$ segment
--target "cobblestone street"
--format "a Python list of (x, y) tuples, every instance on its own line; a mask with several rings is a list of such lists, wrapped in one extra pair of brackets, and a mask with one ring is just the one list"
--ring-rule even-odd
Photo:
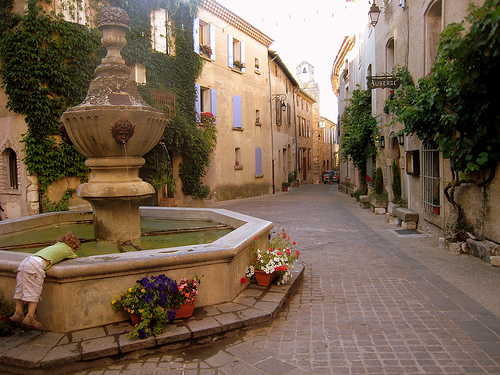
[(276, 231), (283, 229), (297, 242), (305, 269), (303, 282), (278, 317), (267, 327), (253, 329), (223, 340), (210, 343), (205, 347), (191, 348), (79, 372), (87, 374), (324, 374), (500, 374), (500, 341), (499, 292), (500, 270), (469, 255), (455, 255), (439, 247), (439, 237), (428, 234), (399, 236), (383, 217), (360, 208), (353, 199), (337, 191), (337, 185), (305, 185), (276, 195), (209, 204), (214, 207), (232, 210), (274, 222)]

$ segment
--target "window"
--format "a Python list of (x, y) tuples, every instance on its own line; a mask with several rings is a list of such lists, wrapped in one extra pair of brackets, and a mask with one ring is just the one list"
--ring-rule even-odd
[(167, 13), (165, 9), (159, 9), (152, 12), (150, 16), (151, 20), (152, 32), (151, 38), (152, 44), (152, 48), (156, 51), (164, 53), (168, 53), (167, 32)]
[(260, 148), (256, 148), (255, 151), (255, 176), (258, 177), (263, 176), (262, 165), (262, 149)]
[(146, 84), (146, 68), (143, 64), (137, 63), (133, 66), (133, 73), (135, 82), (141, 84)]
[(241, 150), (238, 146), (236, 149), (235, 147), (235, 169), (242, 169), (241, 156)]
[(430, 71), (432, 65), (435, 58), (437, 54), (437, 50), (439, 43), (439, 36), (441, 32), (442, 26), (442, 0), (437, 0), (430, 5), (425, 15), (425, 66), (426, 72)]
[(12, 189), (18, 189), (18, 179), (17, 156), (14, 150), (10, 149), (7, 149), (8, 155), (9, 178), (9, 187)]
[(259, 58), (255, 58), (255, 72), (260, 72), (260, 65)]
[(87, 21), (86, 16), (86, 2), (82, 0), (63, 0), (59, 2), (59, 7), (55, 1), (56, 13), (61, 13), (64, 19), (69, 22), (73, 22), (84, 25)]
[(281, 100), (281, 99), (277, 97), (275, 100), (276, 119), (276, 125), (281, 125), (283, 121), (283, 112), (282, 107), (284, 104)]
[(198, 18), (194, 18), (193, 33), (194, 48), (195, 52), (207, 57), (215, 61), (215, 27), (213, 24), (209, 23), (203, 21)]
[(196, 85), (197, 91), (197, 99), (195, 104), (196, 110), (198, 114), (205, 112), (210, 112), (217, 117), (216, 98), (216, 90), (211, 88), (203, 87), (199, 85)]
[(421, 150), (421, 160), (420, 167), (422, 186), (422, 205), (425, 210), (437, 213), (436, 209), (440, 207), (440, 189), (439, 166), (439, 152), (436, 146), (430, 143), (423, 143)]
[(241, 129), (242, 127), (242, 105), (241, 96), (234, 95), (233, 98), (233, 128)]
[(238, 40), (232, 36), (228, 34), (228, 66), (234, 69), (239, 70), (244, 73), (245, 71), (245, 43)]
[(256, 125), (261, 125), (260, 110), (256, 110)]

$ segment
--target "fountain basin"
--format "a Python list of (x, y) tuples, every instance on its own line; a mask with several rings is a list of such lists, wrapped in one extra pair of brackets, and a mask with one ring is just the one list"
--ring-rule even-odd
[[(199, 288), (199, 298), (197, 308), (231, 301), (248, 285), (240, 283), (241, 278), (245, 276), (245, 271), (250, 262), (253, 243), (256, 235), (263, 244), (267, 242), (273, 223), (222, 209), (145, 207), (140, 209), (142, 217), (196, 220), (209, 220), (230, 225), (236, 230), (210, 244), (177, 247), (116, 254), (99, 255), (65, 261), (55, 265), (48, 270), (41, 299), (37, 311), (37, 316), (44, 329), (63, 333), (123, 321), (129, 318), (122, 312), (114, 312), (111, 307), (111, 300), (119, 293), (124, 291), (139, 279), (145, 276), (164, 274), (174, 279), (204, 275)], [(0, 222), (0, 235), (41, 227), (86, 221), (92, 218), (92, 212), (88, 211), (51, 213)], [(13, 295), (16, 281), (14, 272), (21, 261), (30, 254), (4, 251), (0, 251), (0, 282), (7, 298)]]

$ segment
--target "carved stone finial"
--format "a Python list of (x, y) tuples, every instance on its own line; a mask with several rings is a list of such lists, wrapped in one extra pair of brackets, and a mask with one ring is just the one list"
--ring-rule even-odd
[(99, 13), (97, 21), (99, 30), (103, 26), (109, 26), (111, 25), (124, 27), (128, 29), (128, 24), (130, 19), (127, 13), (122, 8), (109, 6), (101, 9), (100, 13)]

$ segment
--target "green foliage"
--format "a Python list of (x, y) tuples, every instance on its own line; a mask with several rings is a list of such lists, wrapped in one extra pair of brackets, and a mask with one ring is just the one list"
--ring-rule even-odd
[(487, 0), (483, 7), (471, 4), (466, 19), (471, 25), (469, 30), (465, 29), (463, 23), (451, 23), (441, 34), (437, 57), (429, 74), (419, 80), (416, 86), (412, 83), (408, 71), (403, 68), (394, 74), (403, 80), (402, 87), (395, 92), (394, 98), (386, 102), (387, 106), (405, 126), (405, 132), (417, 135), (420, 139), (437, 143), (445, 158), (450, 160), (451, 168), (455, 173), (462, 172), (462, 179), (467, 173), (487, 169), (494, 169), (500, 158), (500, 111), (495, 99), (500, 79), (500, 14), (498, 10), (498, 0)]
[[(7, 105), (10, 110), (25, 115), (28, 130), (24, 138), (26, 156), (24, 160), (31, 174), (38, 176), (40, 183), (40, 192), (44, 194), (51, 183), (67, 176), (79, 176), (84, 182), (89, 170), (84, 164), (85, 158), (67, 144), (57, 144), (52, 135), (56, 134), (60, 116), (69, 107), (77, 105), (84, 99), (95, 68), (100, 63), (100, 31), (73, 23), (64, 21), (60, 15), (45, 12), (40, 4), (49, 0), (28, 0), (25, 14), (20, 16), (12, 13), (13, 0), (0, 0), (0, 75), (8, 100)], [(195, 105), (196, 95), (195, 82), (202, 70), (202, 60), (193, 50), (192, 27), (201, 0), (111, 0), (110, 5), (119, 6), (125, 9), (131, 18), (126, 47), (121, 52), (128, 65), (142, 63), (147, 67), (148, 85), (139, 85), (139, 92), (147, 102), (154, 106), (150, 89), (157, 89), (173, 92), (176, 96), (177, 119), (169, 122), (163, 138), (167, 145), (183, 157), (181, 172), (185, 193), (205, 198), (209, 193), (209, 187), (202, 184), (215, 143), (215, 131), (196, 127)], [(175, 44), (175, 57), (153, 51), (151, 45), (150, 12), (160, 8), (166, 9), (174, 21), (168, 31), (169, 45)], [(152, 159), (148, 158), (145, 167), (150, 173), (171, 170), (166, 153), (153, 153)], [(187, 136), (188, 140), (178, 140), (176, 136)]]
[(98, 60), (96, 54), (99, 44), (99, 36), (96, 30), (89, 30), (84, 26), (64, 21), (60, 16), (43, 11), (40, 3), (35, 0), (28, 1), (25, 14), (21, 16), (10, 13), (12, 2), (3, 0), (2, 3), (0, 27), (0, 58), (2, 62), (0, 69), (0, 75), (7, 97), (7, 107), (14, 112), (24, 115), (28, 128), (23, 138), (26, 155), (24, 161), (30, 173), (39, 176), (41, 193), (45, 192), (50, 183), (66, 176), (79, 176), (84, 179), (88, 170), (83, 163), (84, 158), (71, 147), (64, 145), (57, 145), (51, 135), (58, 133), (59, 118), (66, 108), (78, 104), (83, 100)]
[(392, 184), (391, 184), (393, 196), (393, 203), (400, 204), (402, 204), (402, 195), (401, 176), (399, 168), (395, 158), (394, 160), (393, 158), (392, 169)]
[(42, 212), (48, 212), (67, 211), (69, 207), (69, 201), (75, 191), (74, 189), (70, 188), (68, 189), (67, 189), (65, 193), (59, 202), (54, 202), (44, 196), (42, 199)]
[(362, 90), (358, 88), (353, 90), (351, 98), (347, 99), (348, 103), (340, 119), (342, 126), (341, 148), (342, 150), (341, 158), (345, 161), (351, 158), (355, 166), (364, 171), (366, 166), (366, 161), (369, 156), (376, 155), (375, 141), (377, 137), (378, 132), (375, 118), (371, 115), (371, 90)]
[(383, 201), (387, 201), (388, 199), (388, 194), (384, 186), (384, 181), (383, 172), (381, 167), (378, 167), (375, 172), (374, 179), (374, 190), (372, 195), (375, 199)]

